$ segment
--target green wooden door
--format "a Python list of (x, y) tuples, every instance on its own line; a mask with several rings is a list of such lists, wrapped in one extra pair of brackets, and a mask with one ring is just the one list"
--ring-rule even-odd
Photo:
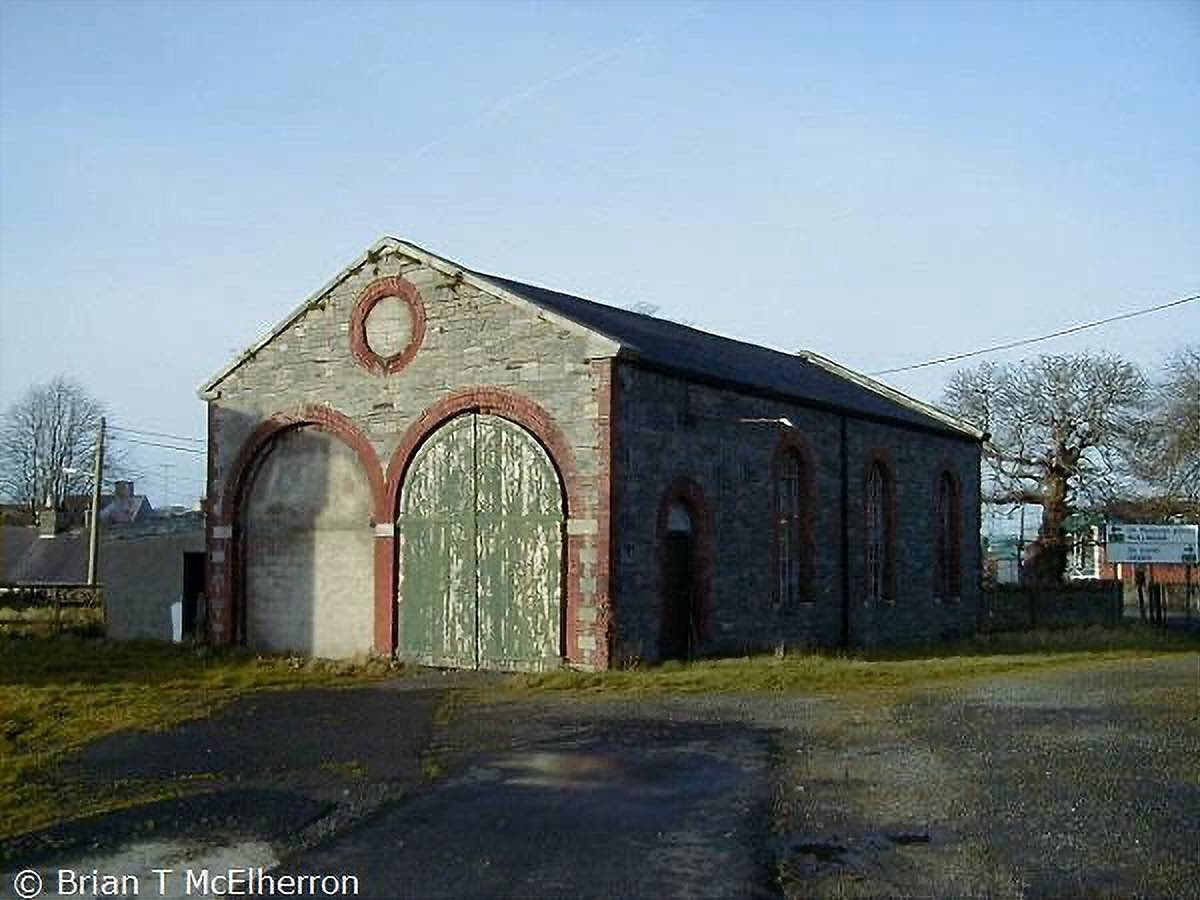
[(443, 426), (418, 450), (405, 481), (398, 524), (400, 540), (400, 649), (407, 657), (432, 664), (495, 669), (543, 669), (557, 666), (560, 660), (563, 523), (561, 492), (556, 470), (542, 447), (523, 428), (498, 417), (466, 413)]
[(400, 541), (400, 595), (408, 601), (400, 605), (398, 619), (401, 650), (405, 656), (428, 664), (472, 668), (477, 665), (476, 640), (474, 493), (474, 424), (472, 415), (455, 418), (437, 431), (418, 451), (405, 478), (397, 531)]

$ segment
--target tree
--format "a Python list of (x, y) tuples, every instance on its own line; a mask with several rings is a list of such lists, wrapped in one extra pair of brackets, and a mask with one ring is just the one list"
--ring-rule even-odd
[(0, 423), (0, 493), (36, 509), (52, 502), (57, 507), (69, 494), (90, 493), (96, 439), (104, 407), (77, 382), (64, 376), (58, 376), (46, 384), (32, 386), (5, 414)]
[(1137, 471), (1164, 508), (1200, 515), (1200, 345), (1191, 345), (1172, 354), (1165, 363), (1163, 375), (1151, 390), (1147, 426), (1135, 450), (1134, 457)]
[(1138, 433), (1149, 385), (1138, 367), (1111, 354), (1084, 353), (1073, 355), (1047, 355), (1013, 364), (988, 363), (955, 373), (946, 389), (944, 402), (951, 411), (987, 432), (984, 500), (999, 503), (1041, 505), (1043, 513), (1032, 561), (1032, 576), (1041, 584), (1059, 583), (1066, 563), (1063, 524), (1081, 504), (1099, 505), (1121, 492), (1130, 474), (1129, 451)]

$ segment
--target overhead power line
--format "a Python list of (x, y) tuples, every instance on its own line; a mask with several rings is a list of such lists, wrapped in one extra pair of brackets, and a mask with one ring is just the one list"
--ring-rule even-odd
[(200, 438), (177, 435), (163, 432), (114, 425), (109, 427), (110, 431), (121, 432), (141, 436), (153, 437), (200, 444), (204, 443), (204, 439)]
[(120, 435), (116, 435), (115, 437), (127, 443), (145, 446), (155, 447), (165, 449), (199, 455), (204, 455), (207, 451), (196, 448), (175, 446), (158, 442), (145, 441)]
[(961, 360), (989, 353), (1002, 351), (1048, 340), (1119, 321), (1149, 314), (1185, 304), (1200, 299), (1200, 293), (1166, 303), (1113, 316), (1103, 319), (1073, 326), (1041, 336), (1022, 339), (967, 352), (933, 359), (913, 364), (868, 373), (873, 376), (879, 376), (914, 370)]

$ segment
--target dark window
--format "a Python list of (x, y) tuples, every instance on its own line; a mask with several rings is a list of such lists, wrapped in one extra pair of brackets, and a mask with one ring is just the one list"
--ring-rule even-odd
[(961, 587), (961, 506), (957, 481), (950, 472), (943, 472), (938, 481), (935, 574), (935, 594), (941, 601), (955, 602), (959, 598)]
[(777, 543), (776, 553), (777, 565), (777, 599), (782, 604), (790, 605), (809, 599), (806, 595), (808, 562), (804, 536), (805, 520), (807, 512), (806, 482), (803, 459), (797, 450), (789, 448), (780, 455), (776, 481)]
[(677, 499), (670, 501), (667, 510), (663, 552), (663, 621), (660, 639), (660, 659), (687, 659), (695, 655), (700, 643), (694, 581), (696, 565), (692, 514), (684, 502)]
[(885, 465), (879, 461), (874, 461), (869, 469), (866, 486), (866, 533), (865, 537), (867, 592), (867, 602), (892, 601), (891, 574), (893, 565), (892, 504), (892, 488), (889, 474)]

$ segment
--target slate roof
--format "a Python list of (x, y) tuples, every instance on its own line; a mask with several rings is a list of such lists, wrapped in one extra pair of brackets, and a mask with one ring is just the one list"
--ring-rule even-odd
[(88, 533), (85, 529), (60, 533), (51, 538), (40, 537), (37, 527), (1, 526), (0, 531), (0, 542), (3, 546), (3, 568), (0, 572), (0, 581), (23, 583), (57, 583), (80, 584), (86, 582), (88, 559)]
[(801, 401), (823, 407), (978, 439), (978, 433), (939, 411), (813, 354), (784, 352), (702, 331), (688, 326), (493, 275), (473, 273), (541, 307), (569, 319), (618, 342), (624, 351), (649, 364), (689, 376)]

